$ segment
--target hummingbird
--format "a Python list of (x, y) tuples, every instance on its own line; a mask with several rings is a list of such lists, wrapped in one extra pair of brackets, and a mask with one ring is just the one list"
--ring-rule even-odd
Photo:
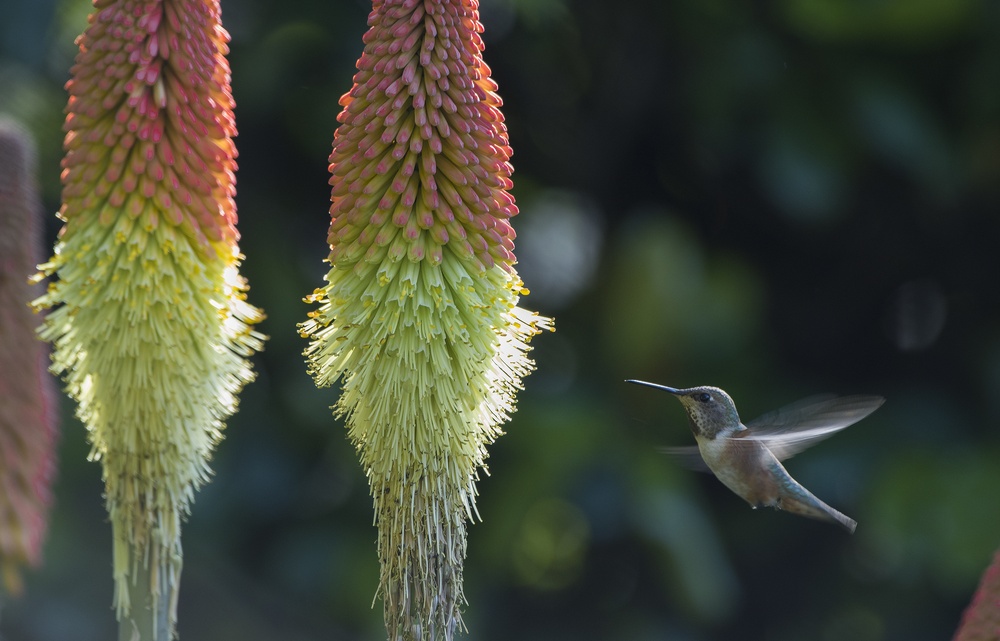
[(836, 523), (853, 534), (858, 523), (823, 502), (790, 476), (781, 462), (822, 439), (868, 416), (884, 403), (884, 397), (858, 395), (845, 397), (827, 396), (811, 397), (764, 415), (746, 424), (742, 423), (732, 398), (720, 388), (707, 386), (679, 389), (638, 380), (625, 381), (663, 390), (675, 396), (686, 411), (698, 446), (665, 448), (666, 452), (679, 457), (690, 467), (712, 472), (720, 481), (754, 508), (769, 507), (820, 520)]

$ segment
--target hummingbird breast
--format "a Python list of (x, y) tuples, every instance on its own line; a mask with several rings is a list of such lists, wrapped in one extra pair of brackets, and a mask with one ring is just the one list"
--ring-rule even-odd
[(771, 507), (778, 505), (782, 489), (780, 480), (773, 466), (782, 467), (770, 451), (762, 444), (752, 441), (728, 438), (720, 435), (713, 439), (697, 438), (699, 449), (706, 464), (718, 479), (731, 490), (754, 507), (766, 506)]

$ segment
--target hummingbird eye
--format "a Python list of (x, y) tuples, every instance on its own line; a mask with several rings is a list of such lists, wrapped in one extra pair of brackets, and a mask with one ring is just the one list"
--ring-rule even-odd
[(697, 395), (696, 394), (696, 398), (699, 402), (706, 403), (711, 400), (711, 395), (707, 393), (703, 392)]

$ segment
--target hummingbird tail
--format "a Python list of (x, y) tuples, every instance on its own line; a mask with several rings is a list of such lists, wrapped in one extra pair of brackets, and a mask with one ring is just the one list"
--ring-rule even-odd
[(807, 517), (830, 522), (837, 523), (850, 533), (854, 533), (857, 525), (856, 521), (838, 511), (812, 496), (810, 501), (805, 501), (787, 496), (782, 498), (780, 505), (781, 510)]

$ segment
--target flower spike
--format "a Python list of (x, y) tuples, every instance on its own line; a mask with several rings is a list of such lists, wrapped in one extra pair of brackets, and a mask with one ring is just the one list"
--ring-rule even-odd
[(476, 517), (476, 483), (491, 444), (515, 408), (514, 396), (534, 364), (526, 355), (531, 337), (552, 325), (550, 320), (516, 306), (526, 292), (516, 272), (511, 217), (518, 213), (511, 194), (511, 152), (496, 90), (482, 55), (481, 27), (476, 0), (375, 1), (352, 89), (342, 99), (330, 162), (332, 195), (328, 284), (306, 299), (319, 305), (301, 326), (310, 372), (321, 387), (343, 382), (335, 413), (347, 419), (349, 437), (358, 449), (374, 500), (386, 625), (389, 639), (451, 639), (460, 628), (467, 523)]
[(16, 595), (23, 591), (21, 568), (40, 563), (54, 476), (57, 412), (55, 406), (55, 384), (46, 371), (47, 354), (44, 345), (34, 338), (39, 320), (28, 307), (28, 302), (40, 293), (38, 285), (29, 285), (28, 278), (42, 254), (41, 203), (34, 180), (35, 170), (34, 146), (29, 135), (13, 122), (0, 119), (0, 583), (8, 593)]
[(115, 602), (121, 625), (145, 626), (141, 614), (153, 612), (152, 635), (139, 628), (142, 639), (173, 636), (181, 562), (180, 523), (191, 507), (194, 491), (209, 478), (208, 459), (221, 438), (224, 422), (236, 409), (238, 392), (254, 376), (246, 358), (261, 348), (264, 337), (251, 329), (264, 315), (245, 301), (247, 284), (237, 271), (242, 258), (237, 243), (235, 196), (235, 130), (227, 53), (228, 35), (221, 26), (218, 0), (96, 0), (69, 80), (61, 217), (66, 222), (51, 261), (40, 267), (45, 275), (59, 276), (35, 305), (51, 309), (41, 334), (54, 345), (53, 371), (62, 374), (92, 443), (92, 459), (101, 461), (114, 539)]

